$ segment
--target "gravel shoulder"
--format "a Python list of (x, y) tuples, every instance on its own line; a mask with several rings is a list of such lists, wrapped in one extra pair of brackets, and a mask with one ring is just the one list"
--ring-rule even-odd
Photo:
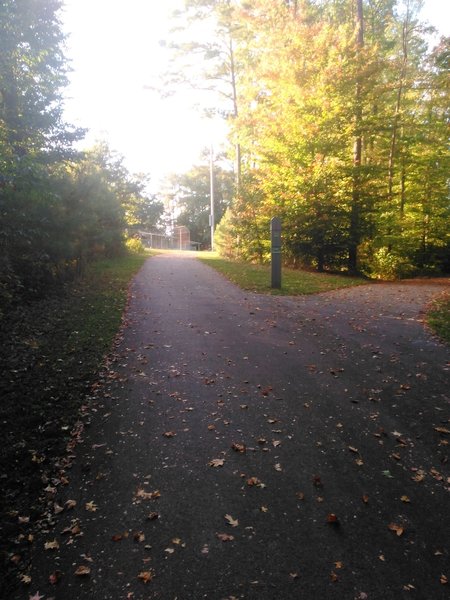
[(449, 562), (449, 358), (448, 349), (430, 334), (423, 322), (423, 306), (448, 287), (446, 282), (374, 284), (301, 298), (265, 296), (244, 292), (189, 255), (161, 255), (149, 259), (133, 282), (130, 302), (120, 339), (74, 435), (68, 458), (48, 490), (48, 512), (35, 535), (29, 585), (21, 584), (7, 599), (84, 600), (200, 600), (231, 600), (348, 599), (371, 600), (448, 598)]

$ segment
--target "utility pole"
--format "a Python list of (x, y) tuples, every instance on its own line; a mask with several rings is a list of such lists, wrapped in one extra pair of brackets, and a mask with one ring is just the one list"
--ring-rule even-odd
[(211, 238), (211, 251), (214, 251), (214, 228), (215, 224), (214, 215), (214, 179), (213, 156), (213, 147), (211, 143), (210, 152), (210, 216)]

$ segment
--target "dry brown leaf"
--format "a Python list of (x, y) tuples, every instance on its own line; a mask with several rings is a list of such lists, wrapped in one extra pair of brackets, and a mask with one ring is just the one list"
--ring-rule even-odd
[(444, 434), (450, 434), (450, 430), (448, 428), (442, 427), (436, 427), (433, 429), (438, 432)]
[(235, 536), (224, 533), (216, 533), (216, 537), (223, 542), (232, 541), (234, 540), (234, 537)]
[(138, 578), (139, 579), (145, 583), (151, 582), (155, 575), (154, 571), (141, 571), (143, 572), (139, 573)]
[(143, 500), (151, 500), (160, 498), (161, 495), (159, 490), (156, 490), (152, 492), (146, 492), (143, 488), (139, 488), (136, 493), (136, 497)]
[(227, 514), (224, 517), (228, 524), (233, 527), (237, 527), (239, 523), (237, 519), (234, 519), (231, 515)]
[(390, 523), (388, 526), (389, 530), (390, 530), (396, 533), (397, 536), (399, 536), (403, 535), (404, 531), (404, 529), (402, 526), (395, 523)]
[(46, 550), (55, 550), (59, 549), (59, 544), (57, 540), (55, 538), (55, 540), (47, 542), (45, 542), (44, 546)]
[(220, 459), (216, 458), (217, 459), (213, 459), (207, 464), (210, 466), (214, 468), (222, 467), (225, 461), (224, 459)]
[(441, 573), (440, 579), (440, 583), (444, 585), (448, 583), (448, 579), (446, 575), (442, 574)]
[(76, 570), (74, 574), (77, 576), (86, 576), (90, 575), (91, 571), (90, 567), (89, 567), (85, 565), (80, 565)]
[(97, 505), (92, 501), (89, 502), (85, 504), (85, 509), (88, 511), (92, 512), (96, 512), (98, 509)]
[(133, 534), (133, 538), (136, 542), (141, 543), (145, 541), (145, 535), (143, 532), (139, 531)]
[(164, 433), (163, 436), (167, 438), (172, 438), (176, 436), (176, 432), (172, 431), (168, 431)]
[(57, 570), (49, 576), (49, 583), (53, 585), (56, 585), (59, 581), (62, 575), (61, 571), (59, 571)]
[(234, 451), (241, 453), (245, 453), (246, 451), (246, 446), (243, 444), (237, 443), (233, 443), (231, 447)]
[(327, 523), (332, 524), (337, 524), (339, 523), (337, 515), (333, 513), (329, 513), (327, 516), (327, 520), (326, 518)]
[(402, 502), (406, 503), (410, 503), (410, 500), (408, 496), (404, 495), (402, 495), (400, 499)]
[(251, 487), (261, 485), (261, 481), (256, 477), (250, 477), (246, 482), (249, 487)]

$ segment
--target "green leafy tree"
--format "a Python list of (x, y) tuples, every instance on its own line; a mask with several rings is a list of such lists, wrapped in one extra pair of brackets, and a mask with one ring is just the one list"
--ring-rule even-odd
[[(200, 243), (205, 247), (210, 246), (210, 204), (211, 200), (210, 193), (210, 168), (206, 166), (196, 166), (187, 173), (172, 175), (167, 183), (172, 191), (171, 195), (176, 205), (178, 214), (176, 220), (178, 225), (184, 225), (189, 228), (191, 239)], [(225, 170), (216, 164), (213, 169), (214, 183), (214, 205), (215, 221), (219, 222), (231, 201), (234, 187), (233, 175), (231, 171)]]

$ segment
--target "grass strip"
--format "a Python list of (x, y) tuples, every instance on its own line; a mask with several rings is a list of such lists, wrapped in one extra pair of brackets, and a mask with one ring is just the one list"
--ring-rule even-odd
[(448, 343), (450, 343), (450, 294), (446, 293), (444, 295), (436, 299), (432, 304), (427, 316), (427, 320), (428, 324), (435, 334), (439, 336), (443, 340)]
[(215, 253), (205, 253), (198, 253), (198, 258), (204, 263), (209, 265), (243, 289), (261, 293), (280, 295), (303, 295), (319, 293), (347, 287), (351, 287), (368, 283), (364, 278), (324, 273), (316, 273), (283, 267), (282, 272), (282, 289), (271, 289), (271, 271), (270, 265), (263, 265), (233, 261), (222, 258)]
[(78, 417), (80, 406), (85, 400), (119, 329), (127, 300), (129, 282), (149, 255), (145, 254), (129, 254), (118, 258), (99, 261), (89, 265), (83, 278), (56, 293), (49, 293), (47, 297), (18, 307), (3, 318), (0, 327), (2, 343), (0, 347), (0, 397), (0, 430), (2, 441), (0, 449), (0, 555), (0, 577), (2, 581), (2, 567), (7, 566), (10, 540), (18, 538), (17, 514), (30, 515), (30, 525), (40, 513), (39, 495), (44, 477), (51, 476), (56, 459), (63, 454), (73, 425)]

